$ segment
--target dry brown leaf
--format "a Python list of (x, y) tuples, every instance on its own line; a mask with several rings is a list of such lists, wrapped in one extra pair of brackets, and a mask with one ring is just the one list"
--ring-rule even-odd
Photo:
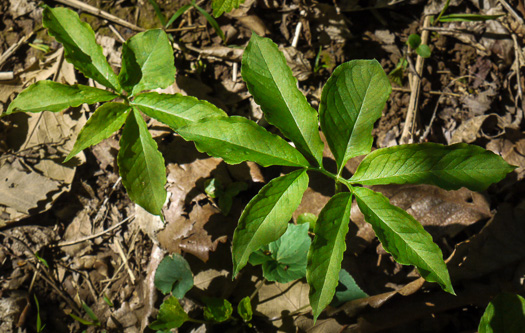
[(516, 138), (512, 141), (507, 138), (501, 138), (495, 139), (488, 143), (486, 148), (501, 156), (510, 164), (519, 167), (514, 171), (517, 175), (517, 180), (520, 181), (525, 178), (525, 138), (522, 133), (517, 141)]
[(309, 304), (309, 297), (308, 299), (309, 288), (308, 284), (302, 280), (297, 280), (286, 284), (267, 282), (260, 289), (258, 295), (258, 300), (255, 305), (254, 312), (264, 315), (271, 320), (274, 319), (271, 323), (282, 331), (289, 331), (294, 327), (282, 326), (293, 324), (288, 321), (280, 319), (280, 317), (301, 309), (307, 311)]
[[(464, 188), (456, 191), (447, 191), (437, 187), (428, 185), (388, 185), (384, 186), (371, 186), (373, 190), (382, 193), (389, 198), (391, 203), (405, 210), (423, 225), (427, 231), (431, 233), (435, 239), (444, 236), (454, 236), (466, 227), (479, 221), (491, 217), (490, 207), (488, 202), (483, 195)], [(357, 235), (348, 240), (349, 250), (357, 254), (363, 250), (364, 244), (368, 244), (376, 237), (370, 224), (366, 223), (355, 202), (352, 206), (351, 219), (358, 227)]]

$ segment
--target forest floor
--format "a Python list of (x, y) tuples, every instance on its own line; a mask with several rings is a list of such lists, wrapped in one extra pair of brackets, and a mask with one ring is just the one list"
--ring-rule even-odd
[[(239, 8), (216, 19), (225, 35), (224, 43), (200, 12), (188, 9), (167, 31), (173, 37), (177, 82), (163, 91), (188, 95), (209, 101), (232, 115), (243, 115), (274, 131), (253, 101), (240, 74), (242, 51), (253, 32), (272, 39), (282, 50), (308, 101), (317, 109), (324, 84), (336, 66), (352, 59), (377, 59), (391, 79), (393, 91), (374, 130), (374, 149), (412, 142), (467, 143), (478, 145), (498, 154), (518, 169), (481, 194), (466, 189), (447, 191), (431, 186), (377, 186), (373, 187), (419, 220), (443, 251), (457, 296), (445, 293), (436, 284), (420, 283), (415, 267), (398, 265), (382, 247), (357, 207), (353, 207), (343, 267), (368, 296), (350, 300), (342, 298), (340, 304), (328, 308), (314, 324), (308, 302), (308, 286), (304, 278), (284, 285), (264, 280), (260, 266), (247, 266), (232, 280), (231, 239), (242, 209), (264, 184), (281, 174), (283, 167), (262, 168), (252, 163), (232, 165), (198, 152), (192, 143), (186, 142), (162, 124), (147, 118), (150, 129), (166, 161), (169, 199), (163, 210), (166, 225), (131, 202), (120, 180), (116, 161), (119, 133), (86, 151), (72, 164), (61, 164), (93, 108), (85, 105), (58, 113), (14, 114), (0, 119), (0, 332), (37, 332), (37, 315), (48, 332), (142, 332), (155, 319), (164, 297), (152, 282), (159, 262), (168, 254), (181, 254), (188, 262), (194, 277), (194, 286), (180, 302), (192, 318), (203, 320), (203, 300), (207, 297), (225, 298), (235, 306), (248, 295), (255, 313), (249, 325), (234, 320), (220, 324), (188, 322), (177, 330), (181, 332), (377, 332), (475, 332), (488, 302), (503, 291), (523, 294), (525, 287), (525, 136), (522, 105), (525, 82), (525, 9), (522, 0), (452, 0), (447, 13), (504, 14), (496, 19), (477, 22), (440, 22), (434, 26), (428, 17), (439, 14), (446, 1), (390, 0), (361, 1), (247, 0)], [(63, 59), (63, 49), (42, 27), (42, 10), (34, 0), (0, 1), (0, 115), (17, 95), (30, 84), (42, 79), (94, 85)], [(44, 1), (50, 6), (68, 6), (93, 28), (113, 69), (118, 73), (123, 42), (138, 32), (134, 27), (149, 29), (161, 26), (150, 0), (93, 0), (83, 1), (99, 11), (96, 16), (72, 0)], [(335, 190), (325, 178), (311, 175), (311, 182), (293, 219), (304, 213), (318, 214)], [(246, 189), (234, 197), (231, 210), (226, 215), (204, 188), (212, 178), (226, 185), (244, 181)], [(430, 48), (430, 58), (422, 59), (405, 44), (409, 35), (417, 33)], [(190, 0), (155, 0), (163, 14), (168, 18)], [(70, 313), (91, 322), (85, 305), (91, 309), (101, 325), (93, 327), (71, 317)], [(344, 171), (352, 175), (360, 159), (351, 159)], [(211, 2), (201, 0), (200, 5), (211, 14)], [(394, 71), (403, 59), (409, 59), (407, 67)], [(100, 15), (107, 12), (131, 25)]]

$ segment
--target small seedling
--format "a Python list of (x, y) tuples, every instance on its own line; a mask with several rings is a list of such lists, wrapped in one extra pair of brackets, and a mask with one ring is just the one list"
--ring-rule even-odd
[(84, 325), (89, 326), (94, 326), (99, 327), (101, 326), (101, 322), (93, 311), (86, 303), (82, 302), (82, 307), (86, 313), (87, 313), (91, 320), (87, 320), (79, 317), (73, 314), (69, 314), (73, 319)]
[(44, 329), (46, 325), (42, 325), (40, 313), (40, 309), (39, 302), (35, 294), (34, 297), (34, 298), (37, 310), (36, 327), (38, 333), (42, 332)]
[[(379, 119), (391, 91), (391, 87), (386, 75), (376, 60), (353, 60), (337, 67), (323, 89), (318, 115), (297, 87), (297, 82), (283, 55), (272, 41), (253, 34), (243, 56), (242, 65), (242, 76), (255, 100), (261, 107), (268, 122), (278, 128), (295, 146), (246, 118), (234, 116), (200, 120), (177, 130), (184, 139), (194, 141), (198, 150), (232, 164), (253, 161), (263, 166), (279, 165), (298, 168), (296, 170), (272, 180), (248, 203), (241, 216), (233, 237), (232, 247), (234, 276), (245, 266), (253, 253), (281, 237), (285, 232), (293, 213), (300, 203), (309, 181), (308, 172), (319, 172), (333, 180), (339, 193), (332, 197), (319, 214), (314, 230), (315, 235), (307, 256), (306, 278), (310, 288), (310, 302), (315, 320), (332, 300), (338, 284), (353, 197), (385, 248), (398, 263), (416, 266), (422, 277), (431, 282), (437, 282), (445, 291), (455, 294), (440, 248), (432, 241), (432, 236), (407, 212), (390, 204), (386, 197), (361, 185), (412, 184), (432, 184), (451, 191), (464, 187), (482, 192), (492, 183), (498, 182), (514, 169), (499, 156), (480, 147), (461, 143), (450, 146), (431, 143), (403, 145), (371, 151), (373, 141), (372, 132), (375, 121)], [(322, 165), (323, 147), (318, 128), (319, 121), (337, 165), (337, 170), (329, 171)], [(348, 160), (359, 155), (367, 155), (351, 178), (345, 178), (341, 175)]]
[(120, 142), (120, 149), (117, 159), (123, 183), (131, 199), (152, 214), (159, 215), (167, 196), (165, 188), (166, 176), (164, 160), (143, 119), (142, 112), (175, 129), (204, 117), (225, 116), (225, 113), (207, 102), (178, 94), (173, 95), (143, 92), (151, 89), (166, 88), (175, 81), (175, 72), (173, 51), (166, 34), (161, 30), (151, 30), (137, 34), (131, 38), (123, 45), (122, 56), (122, 67), (119, 74), (115, 74), (103, 54), (102, 49), (95, 41), (95, 34), (89, 25), (80, 21), (77, 13), (65, 8), (51, 8), (44, 5), (43, 24), (52, 36), (62, 43), (65, 51), (65, 58), (87, 77), (91, 78), (109, 89), (105, 90), (79, 84), (71, 86), (51, 81), (39, 81), (29, 87), (17, 96), (2, 116), (18, 112), (35, 112), (48, 111), (57, 112), (86, 103), (91, 104), (107, 102), (96, 109), (80, 132), (73, 148), (64, 161), (68, 161), (81, 151), (104, 140), (124, 126)]

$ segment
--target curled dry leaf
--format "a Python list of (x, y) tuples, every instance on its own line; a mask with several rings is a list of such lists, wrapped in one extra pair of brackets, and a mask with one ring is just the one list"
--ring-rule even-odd
[[(435, 238), (446, 236), (452, 237), (468, 226), (481, 220), (491, 217), (490, 207), (488, 202), (483, 195), (464, 188), (456, 191), (447, 191), (437, 187), (428, 185), (387, 185), (385, 186), (371, 186), (373, 190), (381, 193), (390, 199), (391, 203), (405, 210), (421, 223), (430, 234)], [(351, 213), (351, 219), (358, 227), (357, 235), (351, 238), (348, 242), (349, 250), (358, 254), (376, 237), (370, 225), (366, 223), (356, 204), (354, 202)]]

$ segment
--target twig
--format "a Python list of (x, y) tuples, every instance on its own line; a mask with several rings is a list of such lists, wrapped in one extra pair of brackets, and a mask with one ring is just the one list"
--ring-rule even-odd
[(63, 242), (55, 245), (52, 247), (63, 247), (73, 245), (84, 242), (85, 241), (97, 238), (119, 227), (130, 220), (135, 218), (135, 215), (131, 215), (122, 221), (111, 227), (96, 234), (92, 235), (79, 239), (66, 242)]
[(8, 58), (17, 51), (19, 47), (25, 43), (34, 33), (34, 31), (32, 31), (32, 32), (21, 39), (16, 43), (10, 46), (0, 57), (0, 68)]
[(122, 36), (116, 29), (112, 24), (110, 24), (108, 25), (110, 29), (117, 37), (121, 43), (125, 43), (126, 41)]
[(108, 13), (90, 5), (82, 2), (78, 0), (55, 0), (55, 1), (71, 7), (79, 9), (89, 13), (120, 25), (136, 31), (146, 31), (144, 29)]
[[(462, 97), (465, 95), (450, 92), (434, 91), (422, 91), (421, 93), (425, 94), (438, 95), (444, 95), (456, 97)], [(392, 91), (407, 92), (407, 93), (411, 92), (411, 89), (405, 88), (396, 87), (392, 87)]]
[(296, 48), (298, 44), (299, 39), (302, 27), (302, 23), (303, 22), (299, 21), (296, 27), (294, 36), (292, 42), (291, 46), (294, 48)]
[[(420, 78), (423, 72), (424, 58), (419, 55), (418, 54), (416, 64), (416, 71), (417, 75), (412, 75), (411, 92), (410, 99), (404, 126), (402, 134), (400, 140), (401, 144), (412, 143), (414, 134), (415, 124), (421, 85), (421, 80)], [(422, 37), (422, 44), (425, 45), (428, 43), (429, 35), (429, 30), (423, 30)], [(423, 26), (426, 27), (430, 26), (430, 16), (425, 17)]]
[(133, 285), (134, 284), (136, 279), (134, 275), (134, 274), (129, 265), (128, 259), (125, 254), (122, 248), (122, 246), (119, 240), (118, 239), (114, 239), (114, 244), (116, 245), (118, 252), (120, 256), (123, 261), (129, 276)]
[(499, 3), (503, 5), (508, 12), (513, 16), (520, 25), (523, 25), (524, 23), (523, 19), (519, 16), (507, 2), (503, 0), (498, 0)]
[(14, 74), (13, 71), (8, 71), (10, 72), (0, 72), (0, 80), (12, 80), (14, 78)]

